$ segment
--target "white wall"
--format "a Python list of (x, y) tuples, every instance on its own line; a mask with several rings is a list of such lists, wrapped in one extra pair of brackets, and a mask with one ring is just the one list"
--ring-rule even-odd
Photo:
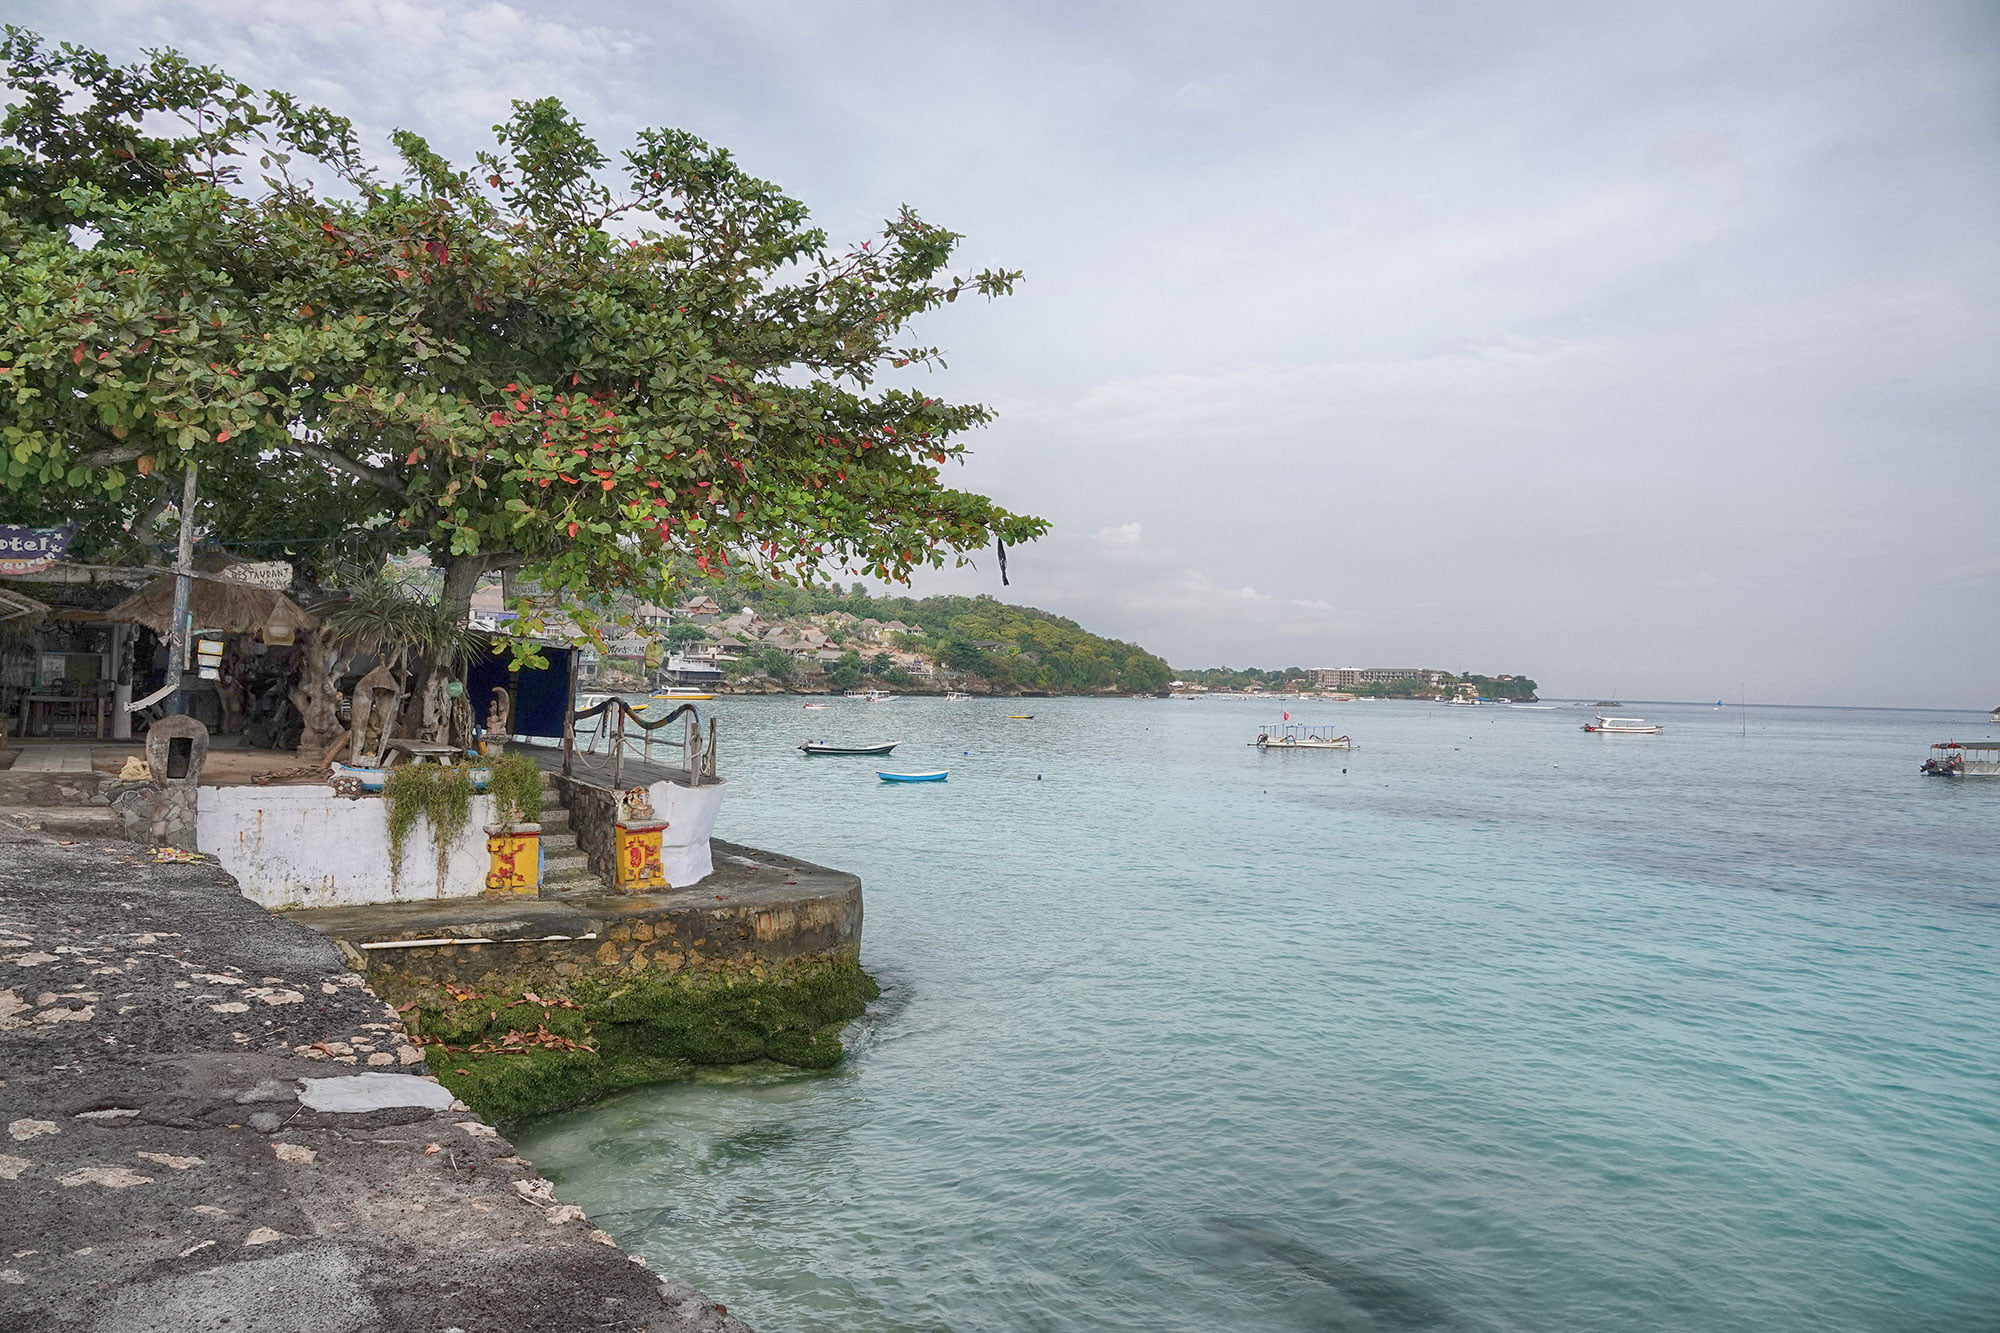
[(664, 873), (670, 888), (689, 887), (713, 872), (710, 840), (719, 807), (728, 785), (723, 782), (707, 782), (697, 789), (663, 781), (650, 784), (649, 797), (657, 817), (669, 821), (662, 833), (661, 859)]
[[(438, 881), (435, 846), (427, 820), (420, 820), (407, 839), (401, 876), (391, 882), (386, 801), (374, 796), (353, 800), (335, 796), (329, 786), (199, 787), (196, 826), (198, 850), (213, 855), (240, 884), (245, 895), (267, 907), (314, 907), (471, 896), (483, 892), (489, 865), (483, 826), (496, 818), (492, 796), (474, 795), (468, 825), (451, 848), (441, 891)], [(706, 833), (704, 829), (700, 856), (707, 865)]]

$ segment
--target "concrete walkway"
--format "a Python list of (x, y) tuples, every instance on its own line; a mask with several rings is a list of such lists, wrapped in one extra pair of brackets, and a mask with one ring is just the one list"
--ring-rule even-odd
[(37, 743), (26, 745), (8, 772), (48, 772), (87, 773), (92, 771), (93, 752), (97, 747), (96, 743)]
[(96, 840), (67, 844), (0, 823), (0, 1299), (0, 1329), (87, 1333), (206, 1333), (220, 1329), (304, 1333), (569, 1333), (573, 1330), (748, 1330), (692, 1288), (651, 1275), (549, 1187), (490, 1125), (450, 1105), (392, 1012), (341, 966), (333, 946), (310, 930), (262, 911), (210, 864), (159, 863), (148, 849)]

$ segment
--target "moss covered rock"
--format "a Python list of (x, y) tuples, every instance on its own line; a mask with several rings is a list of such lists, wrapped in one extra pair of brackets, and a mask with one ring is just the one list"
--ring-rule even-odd
[(425, 1045), (431, 1068), (453, 1093), (489, 1119), (508, 1119), (567, 1108), (620, 1089), (687, 1076), (696, 1066), (739, 1063), (763, 1058), (803, 1068), (830, 1068), (841, 1059), (840, 1030), (880, 994), (875, 982), (852, 962), (805, 961), (756, 977), (739, 974), (639, 974), (580, 978), (572, 982), (477, 990), (390, 975), (373, 977), (377, 990), (399, 1007), (414, 1037)]

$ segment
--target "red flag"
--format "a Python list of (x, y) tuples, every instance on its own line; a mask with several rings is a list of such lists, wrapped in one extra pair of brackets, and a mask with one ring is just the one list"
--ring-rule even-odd
[(1289, 721), (1289, 712), (1285, 711), (1283, 714), (1283, 720)]

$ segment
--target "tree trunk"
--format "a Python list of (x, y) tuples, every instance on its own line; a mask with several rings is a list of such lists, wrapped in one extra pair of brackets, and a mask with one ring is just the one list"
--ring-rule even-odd
[(444, 583), (441, 601), (443, 607), (455, 613), (457, 619), (462, 622), (469, 616), (470, 603), (481, 579), (493, 565), (494, 557), (488, 554), (450, 556), (444, 563)]

